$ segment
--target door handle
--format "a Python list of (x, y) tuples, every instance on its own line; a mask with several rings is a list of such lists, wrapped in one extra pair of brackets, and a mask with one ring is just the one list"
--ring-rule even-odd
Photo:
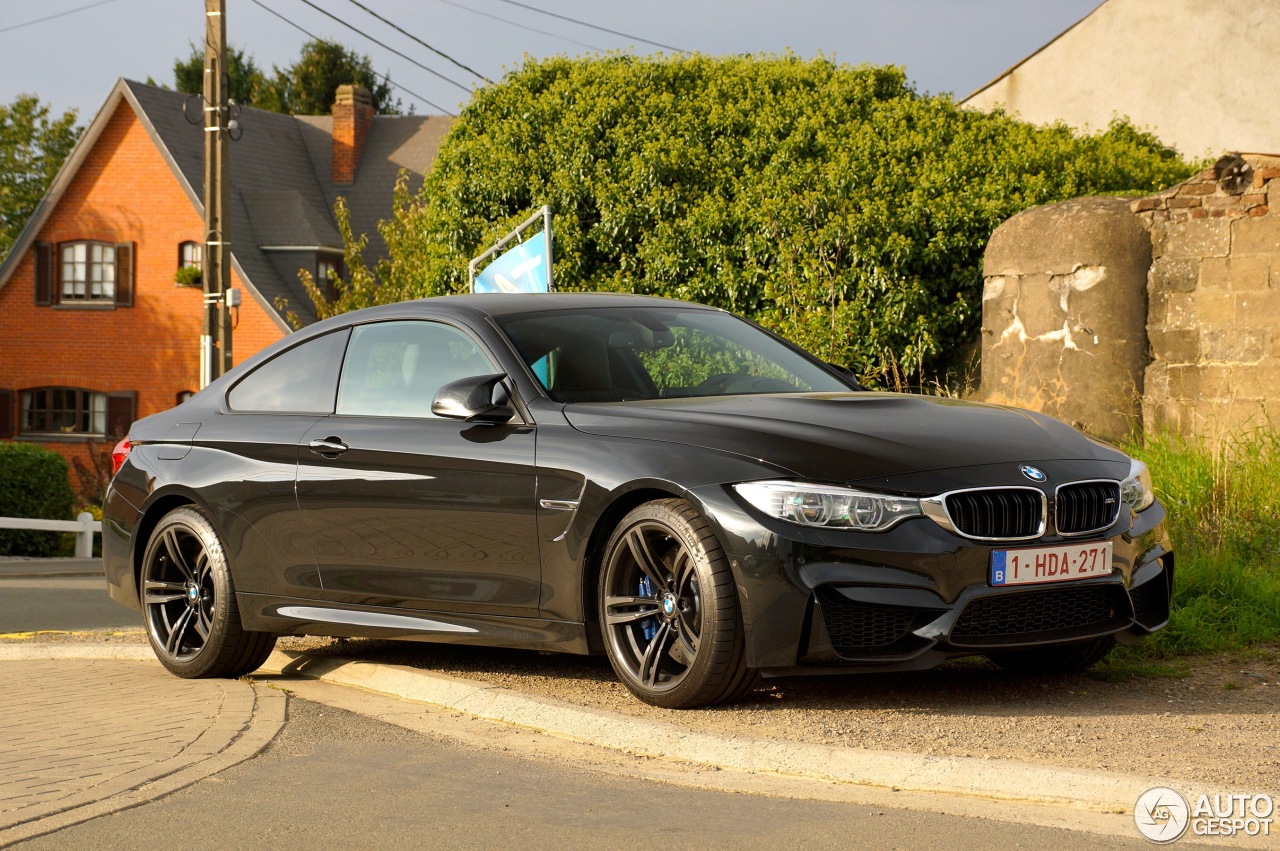
[(349, 448), (340, 438), (333, 436), (324, 438), (316, 439), (309, 442), (309, 447), (312, 452), (327, 458), (336, 458)]

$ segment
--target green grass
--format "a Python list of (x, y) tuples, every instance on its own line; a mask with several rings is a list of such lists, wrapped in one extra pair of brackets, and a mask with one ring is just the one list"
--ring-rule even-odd
[(1117, 648), (1102, 661), (1088, 670), (1088, 676), (1093, 679), (1108, 682), (1126, 682), (1136, 679), (1181, 679), (1189, 677), (1191, 673), (1187, 663), (1179, 661), (1162, 661), (1142, 658), (1141, 646), (1137, 648)]
[(1149, 466), (1157, 495), (1168, 512), (1167, 524), (1176, 558), (1174, 606), (1169, 626), (1146, 642), (1129, 658), (1166, 658), (1200, 653), (1234, 651), (1280, 641), (1280, 432), (1256, 430), (1208, 444), (1169, 435), (1150, 436), (1124, 448)]

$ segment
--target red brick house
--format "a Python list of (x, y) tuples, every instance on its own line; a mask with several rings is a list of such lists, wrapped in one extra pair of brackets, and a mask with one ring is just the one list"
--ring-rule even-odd
[[(203, 294), (199, 283), (174, 281), (180, 266), (200, 266), (203, 246), (203, 142), (200, 120), (200, 99), (123, 79), (118, 82), (0, 267), (0, 438), (39, 442), (71, 458), (85, 458), (91, 447), (103, 448), (135, 419), (172, 407), (197, 389)], [(433, 161), (450, 119), (442, 117), (375, 117), (364, 89), (342, 86), (332, 116), (287, 116), (244, 107), (238, 117), (243, 133), (230, 147), (231, 285), (243, 291), (232, 339), (236, 363), (291, 332), (278, 305), (283, 303), (305, 323), (315, 319), (311, 303), (297, 277), (302, 267), (324, 280), (329, 269), (341, 269), (342, 247), (331, 209), (339, 195), (347, 197), (354, 231), (368, 233), (370, 261), (387, 251), (375, 224), (390, 215), (394, 182), (401, 168), (422, 176)]]

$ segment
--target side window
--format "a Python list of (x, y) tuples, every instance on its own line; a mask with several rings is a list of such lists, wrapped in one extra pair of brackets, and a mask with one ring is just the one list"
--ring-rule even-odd
[(446, 384), (465, 377), (495, 373), (497, 369), (469, 337), (458, 329), (441, 323), (424, 321), (401, 321), (362, 325), (354, 329), (339, 388), (336, 413), (342, 415), (416, 417), (431, 418), (430, 406), (438, 390)]
[(234, 386), (228, 394), (228, 404), (233, 410), (241, 412), (278, 412), (328, 414), (333, 412), (338, 375), (349, 333), (344, 329), (305, 342), (275, 357), (258, 367)]

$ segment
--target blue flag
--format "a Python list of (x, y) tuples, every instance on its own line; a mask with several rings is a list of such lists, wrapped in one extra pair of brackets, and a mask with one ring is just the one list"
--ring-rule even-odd
[(548, 270), (545, 232), (541, 232), (513, 247), (501, 255), (476, 276), (472, 290), (477, 293), (505, 292), (518, 293), (548, 292)]

